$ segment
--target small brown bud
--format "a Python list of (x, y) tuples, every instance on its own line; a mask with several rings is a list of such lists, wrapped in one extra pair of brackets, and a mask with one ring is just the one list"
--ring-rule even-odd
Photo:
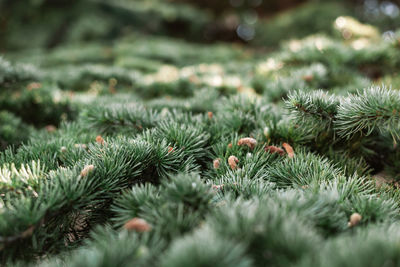
[(220, 167), (220, 163), (221, 159), (219, 158), (217, 158), (213, 160), (213, 165), (214, 169), (218, 169)]
[(232, 148), (232, 143), (229, 143), (228, 146), (228, 148)]
[(263, 149), (267, 152), (272, 153), (270, 154), (277, 153), (282, 156), (285, 154), (285, 151), (281, 148), (274, 146), (267, 146)]
[(208, 114), (208, 118), (211, 119), (213, 118), (213, 112), (209, 111), (211, 112), (206, 113)]
[(101, 145), (104, 145), (105, 142), (103, 138), (99, 135), (96, 137), (96, 142)]
[(238, 158), (232, 155), (232, 157), (231, 155), (228, 159), (228, 163), (231, 169), (233, 170), (237, 169), (237, 163), (239, 162)]
[(81, 177), (84, 177), (88, 175), (92, 170), (93, 172), (94, 166), (95, 165), (86, 165), (82, 170), (80, 174)]
[(302, 77), (303, 80), (307, 82), (311, 82), (314, 78), (313, 75), (306, 75)]
[(289, 158), (293, 158), (294, 156), (294, 151), (292, 147), (287, 143), (283, 143), (282, 145), (286, 151), (289, 157)]
[(124, 228), (130, 231), (135, 231), (140, 233), (145, 232), (147, 232), (151, 230), (151, 226), (143, 219), (135, 217), (124, 224)]
[(239, 146), (246, 145), (251, 149), (255, 149), (254, 148), (257, 144), (257, 143), (256, 139), (249, 137), (245, 137), (247, 138), (243, 138), (239, 139), (238, 143), (237, 143)]
[(351, 227), (352, 227), (356, 225), (362, 220), (362, 216), (358, 213), (353, 213), (350, 217), (350, 221), (348, 222), (348, 226)]

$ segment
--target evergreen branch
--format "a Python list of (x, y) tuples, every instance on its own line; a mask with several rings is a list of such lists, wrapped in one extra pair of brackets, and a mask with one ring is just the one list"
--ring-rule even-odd
[(392, 136), (395, 143), (400, 137), (400, 94), (396, 91), (382, 87), (373, 87), (362, 92), (360, 92), (356, 95), (350, 95), (346, 98), (342, 99), (335, 122), (335, 128), (339, 135), (348, 139), (355, 135), (356, 133), (360, 133), (369, 136), (374, 130), (378, 130), (382, 133), (389, 132)]
[(317, 132), (328, 131), (332, 128), (332, 125), (336, 116), (338, 107), (340, 102), (335, 96), (330, 95), (322, 90), (318, 90), (310, 93), (299, 91), (295, 91), (289, 94), (288, 98), (285, 102), (287, 108), (292, 111), (292, 112), (299, 121), (304, 123), (307, 122), (311, 122), (311, 124), (306, 125)]

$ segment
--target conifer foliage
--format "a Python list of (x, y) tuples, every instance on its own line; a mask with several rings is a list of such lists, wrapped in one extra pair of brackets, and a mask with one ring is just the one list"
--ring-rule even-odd
[[(393, 32), (390, 38), (382, 38), (379, 29), (346, 16), (326, 22), (332, 28), (300, 39), (288, 40), (269, 52), (246, 45), (196, 43), (137, 31), (119, 33), (107, 42), (93, 41), (94, 35), (83, 43), (79, 34), (88, 30), (84, 20), (72, 26), (66, 38), (49, 50), (38, 42), (36, 47), (7, 51), (0, 58), (0, 263), (6, 266), (239, 266), (399, 266), (400, 262), (398, 241), (400, 237), (400, 81), (396, 75), (400, 70), (400, 32)], [(141, 25), (143, 18), (154, 16), (156, 31), (168, 32), (172, 22), (197, 20), (194, 31), (206, 25), (212, 15), (189, 3), (172, 4), (153, 0), (140, 8), (125, 1), (80, 1), (75, 13), (87, 6), (96, 7), (92, 16), (104, 16), (107, 7), (123, 19), (114, 25), (111, 11), (96, 38), (108, 36), (122, 23)], [(273, 22), (278, 33), (283, 16)], [(141, 14), (133, 23), (131, 14)], [(300, 7), (306, 15), (307, 5)]]

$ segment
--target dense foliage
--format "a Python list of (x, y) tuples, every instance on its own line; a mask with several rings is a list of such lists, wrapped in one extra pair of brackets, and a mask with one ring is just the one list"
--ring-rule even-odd
[[(269, 39), (258, 35), (252, 42), (257, 47), (234, 43), (196, 43), (166, 36), (171, 29), (171, 16), (192, 23), (193, 29), (185, 29), (187, 38), (212, 20), (214, 15), (184, 1), (177, 3), (140, 0), (144, 5), (130, 5), (125, 1), (96, 1), (75, 1), (67, 13), (77, 18), (62, 39), (50, 39), (43, 27), (56, 27), (58, 23), (34, 24), (25, 29), (39, 34), (30, 47), (20, 39), (26, 33), (18, 30), (22, 25), (9, 18), (8, 41), (3, 43), (5, 52), (0, 59), (0, 261), (3, 265), (23, 266), (313, 266), (398, 266), (400, 262), (399, 240), (400, 236), (400, 90), (400, 31), (382, 35), (380, 29), (347, 16), (352, 11), (342, 4), (328, 3), (318, 6), (311, 2), (277, 16), (271, 23), (256, 25), (276, 34)], [(43, 1), (32, 1), (32, 16), (45, 13), (59, 23), (58, 9)], [(139, 25), (150, 16), (154, 17), (153, 30), (164, 34), (152, 35), (136, 30), (123, 31), (117, 27), (127, 24)], [(313, 13), (324, 22), (304, 32), (294, 33), (286, 29), (313, 23)], [(285, 42), (267, 53), (260, 45), (275, 45), (281, 38), (299, 37)], [(91, 24), (103, 17), (97, 31), (91, 31)], [(88, 7), (93, 7), (91, 17), (79, 15)], [(21, 10), (17, 2), (8, 4), (8, 10)], [(85, 39), (85, 31), (94, 34)]]

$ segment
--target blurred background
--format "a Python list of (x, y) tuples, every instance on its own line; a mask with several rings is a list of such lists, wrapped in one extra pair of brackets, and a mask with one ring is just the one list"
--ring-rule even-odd
[(201, 113), (217, 110), (217, 99), (237, 94), (243, 94), (277, 104), (293, 89), (313, 90), (322, 89), (341, 95), (376, 84), (400, 88), (400, 30), (400, 3), (395, 1), (360, 0), (175, 0), (0, 0), (0, 149), (12, 144), (18, 145), (38, 129), (51, 132), (65, 121), (78, 120), (80, 112), (90, 105), (97, 106), (128, 101), (143, 104), (155, 110), (173, 109)]
[(399, 1), (359, 0), (338, 0), (334, 1), (324, 0), (211, 0), (26, 0), (22, 1), (10, 0), (1, 0), (0, 5), (0, 52), (5, 52), (28, 48), (41, 48), (50, 49), (66, 43), (76, 43), (92, 41), (106, 41), (138, 32), (147, 34), (166, 35), (202, 43), (220, 41), (245, 43), (253, 46), (274, 47), (282, 40), (290, 38), (299, 38), (316, 33), (335, 34), (331, 23), (339, 16), (351, 16), (363, 23), (375, 25), (386, 36), (393, 35), (393, 31), (400, 26)]

